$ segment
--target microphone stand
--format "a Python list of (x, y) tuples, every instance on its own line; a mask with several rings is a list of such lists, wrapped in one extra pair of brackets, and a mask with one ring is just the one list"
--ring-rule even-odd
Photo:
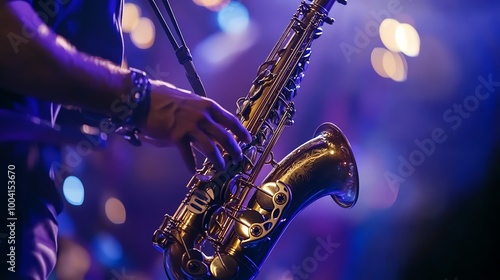
[(195, 94), (206, 97), (206, 93), (204, 87), (200, 78), (195, 68), (189, 48), (187, 47), (172, 10), (168, 0), (163, 0), (163, 3), (168, 14), (171, 22), (180, 41), (180, 45), (178, 44), (165, 20), (158, 7), (155, 0), (149, 0), (149, 1), (165, 32), (174, 50), (179, 63), (184, 66), (186, 72), (186, 76)]

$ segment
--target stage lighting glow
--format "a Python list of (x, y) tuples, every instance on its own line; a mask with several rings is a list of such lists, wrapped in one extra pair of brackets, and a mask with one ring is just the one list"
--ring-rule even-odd
[(193, 2), (197, 5), (201, 6), (213, 11), (217, 11), (225, 7), (230, 1), (228, 0), (193, 0)]
[(384, 48), (374, 48), (371, 54), (371, 62), (372, 66), (376, 73), (382, 77), (386, 78), (390, 78), (396, 81), (400, 82), (405, 81), (407, 77), (407, 73), (408, 69), (406, 60), (404, 56), (399, 53), (390, 51)]
[(194, 50), (194, 55), (201, 58), (200, 64), (198, 64), (200, 70), (203, 71), (213, 73), (215, 70), (228, 65), (240, 54), (254, 45), (258, 38), (258, 32), (250, 25), (246, 32), (242, 34), (233, 35), (227, 33), (219, 32), (210, 36), (200, 43)]
[(86, 274), (90, 267), (91, 263), (90, 256), (86, 249), (74, 242), (66, 239), (61, 240), (61, 250), (59, 250), (58, 263), (56, 270), (56, 274), (59, 279), (84, 279)]
[(82, 183), (78, 177), (74, 176), (69, 176), (64, 180), (63, 185), (63, 192), (64, 196), (66, 199), (70, 204), (78, 206), (82, 204), (84, 200), (84, 188)]
[(407, 66), (406, 61), (404, 57), (398, 53), (388, 51), (384, 53), (382, 60), (383, 66), (385, 72), (389, 77), (395, 81), (401, 82), (406, 80), (407, 74)]
[(141, 49), (145, 49), (150, 48), (153, 44), (155, 40), (155, 27), (153, 22), (149, 18), (142, 17), (138, 21), (136, 26), (131, 30), (130, 36), (132, 41), (135, 46)]
[(409, 24), (399, 24), (395, 31), (395, 36), (397, 45), (401, 52), (408, 56), (413, 57), (418, 56), (420, 49), (420, 38), (418, 33), (414, 27)]
[(397, 20), (390, 18), (385, 18), (380, 25), (379, 30), (379, 34), (382, 42), (385, 46), (388, 49), (394, 52), (399, 52), (400, 50), (396, 40), (396, 31), (400, 24)]
[(123, 9), (122, 24), (122, 28), (124, 32), (128, 33), (132, 31), (136, 26), (138, 23), (141, 14), (141, 10), (140, 7), (133, 3), (125, 3)]
[(396, 74), (397, 69), (395, 56), (389, 51), (387, 52), (385, 52), (382, 58), (382, 63), (384, 70), (385, 73), (390, 77)]
[(384, 48), (374, 48), (371, 54), (371, 62), (372, 66), (376, 73), (382, 77), (388, 78), (389, 77), (385, 71), (383, 65), (383, 58), (385, 53), (390, 51)]
[(240, 34), (244, 32), (248, 28), (249, 22), (249, 14), (247, 9), (244, 5), (239, 2), (231, 2), (217, 13), (217, 20), (218, 24), (222, 31), (231, 34)]
[(105, 206), (105, 211), (106, 215), (111, 222), (115, 224), (122, 224), (125, 222), (126, 218), (126, 212), (125, 208), (123, 204), (119, 199), (112, 197), (106, 201)]
[(99, 261), (103, 264), (111, 267), (116, 265), (121, 259), (123, 255), (123, 250), (121, 245), (115, 237), (108, 233), (99, 233), (93, 241), (94, 252)]

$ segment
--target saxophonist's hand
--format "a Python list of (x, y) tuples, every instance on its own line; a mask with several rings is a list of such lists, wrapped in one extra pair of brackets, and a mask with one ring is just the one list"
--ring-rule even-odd
[(180, 151), (183, 159), (190, 170), (195, 170), (195, 160), (191, 144), (212, 162), (218, 170), (224, 169), (225, 165), (220, 150), (217, 145), (221, 146), (234, 160), (238, 161), (242, 159), (242, 152), (236, 141), (251, 142), (251, 136), (235, 116), (224, 109), (211, 99), (201, 97), (176, 88), (168, 83), (152, 80), (151, 105), (146, 121), (141, 130), (145, 137), (146, 141), (158, 146), (176, 146)]

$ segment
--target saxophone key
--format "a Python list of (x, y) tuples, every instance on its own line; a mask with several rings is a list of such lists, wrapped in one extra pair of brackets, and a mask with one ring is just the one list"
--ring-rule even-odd
[(239, 270), (239, 266), (237, 261), (232, 256), (225, 254), (218, 254), (210, 264), (210, 271), (214, 279), (221, 280), (226, 280), (233, 279), (237, 274)]
[(203, 253), (197, 249), (191, 249), (183, 254), (182, 259), (182, 268), (185, 273), (193, 277), (208, 276), (208, 266), (204, 263), (205, 257)]

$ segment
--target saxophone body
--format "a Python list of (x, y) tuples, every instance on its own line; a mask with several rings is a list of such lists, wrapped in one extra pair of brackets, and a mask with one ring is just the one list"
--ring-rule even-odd
[[(318, 127), (313, 138), (297, 148), (278, 163), (274, 158), (272, 149), (285, 127), (293, 124), (294, 104), (292, 100), (296, 95), (308, 64), (313, 40), (320, 36), (323, 23), (334, 23), (327, 15), (336, 0), (313, 0), (302, 2), (285, 31), (264, 63), (259, 67), (257, 77), (253, 82), (248, 95), (238, 100), (237, 116), (254, 139), (250, 144), (241, 144), (244, 160), (235, 163), (225, 152), (226, 170), (217, 170), (207, 160), (191, 179), (187, 186), (188, 192), (173, 216), (165, 215), (163, 222), (153, 235), (153, 244), (164, 253), (165, 270), (169, 279), (253, 279), (279, 239), (289, 224), (300, 211), (321, 197), (330, 196), (340, 207), (349, 208), (356, 203), (358, 195), (358, 174), (355, 160), (348, 141), (339, 128), (328, 122)], [(274, 168), (259, 185), (255, 183), (262, 167), (269, 164)]]

